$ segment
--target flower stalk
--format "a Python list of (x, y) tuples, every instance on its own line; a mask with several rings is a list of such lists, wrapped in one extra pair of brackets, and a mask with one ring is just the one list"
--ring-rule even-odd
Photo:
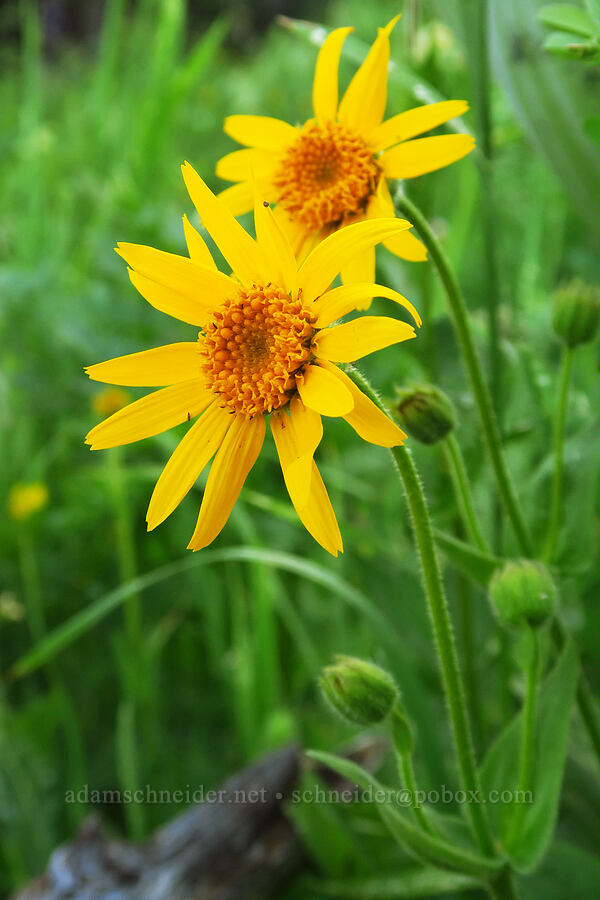
[(502, 448), (500, 433), (488, 389), (486, 385), (468, 320), (467, 308), (458, 283), (440, 243), (420, 210), (403, 193), (396, 196), (396, 209), (411, 220), (428, 250), (440, 276), (446, 292), (454, 324), (480, 417), (485, 440), (501, 499), (514, 530), (522, 553), (527, 556), (533, 556), (533, 545), (519, 505), (516, 493), (509, 474)]
[[(448, 605), (445, 595), (435, 548), (430, 518), (424, 493), (411, 453), (405, 446), (397, 446), (391, 451), (401, 478), (411, 515), (413, 532), (421, 563), (425, 590), (451, 723), (455, 748), (463, 787), (471, 795), (480, 795), (480, 785), (476, 767), (464, 688), (460, 671)], [(494, 853), (493, 839), (484, 806), (478, 803), (469, 803), (468, 810), (474, 834), (482, 852), (489, 855)], [(353, 367), (348, 367), (348, 374), (361, 390), (384, 412), (388, 414), (383, 404), (364, 376)]]
[[(539, 629), (529, 627), (528, 631), (530, 643), (526, 671), (526, 684), (522, 718), (521, 738), (519, 756), (519, 771), (518, 788), (521, 796), (532, 790), (533, 767), (535, 744), (535, 729), (540, 671), (540, 644)], [(525, 808), (523, 804), (517, 804), (515, 810), (507, 841), (509, 847), (514, 845), (519, 838)]]

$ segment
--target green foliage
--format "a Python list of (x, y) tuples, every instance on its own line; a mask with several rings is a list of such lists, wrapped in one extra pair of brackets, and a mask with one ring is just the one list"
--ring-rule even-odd
[(501, 796), (503, 789), (512, 793), (512, 802), (501, 802), (491, 807), (502, 843), (516, 868), (523, 872), (529, 872), (538, 866), (551, 841), (557, 814), (579, 667), (576, 651), (571, 643), (564, 648), (556, 665), (541, 685), (534, 743), (536, 755), (532, 792), (533, 803), (522, 797), (526, 807), (521, 819), (521, 828), (511, 844), (506, 843), (511, 831), (512, 818), (521, 799), (518, 795), (515, 774), (515, 762), (517, 758), (522, 714), (518, 715), (503, 732), (487, 754), (481, 769), (481, 781), (488, 797), (494, 790)]

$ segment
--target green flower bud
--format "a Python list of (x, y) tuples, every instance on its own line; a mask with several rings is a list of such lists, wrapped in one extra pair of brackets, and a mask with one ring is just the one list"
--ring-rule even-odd
[(376, 665), (356, 658), (345, 656), (336, 656), (334, 665), (326, 667), (320, 680), (320, 685), (325, 696), (335, 710), (345, 719), (353, 724), (365, 726), (381, 722), (391, 711), (397, 698), (397, 688), (391, 676)]
[(399, 398), (396, 407), (401, 423), (412, 437), (425, 444), (433, 444), (445, 438), (456, 425), (456, 417), (453, 405), (449, 398), (439, 389), (431, 385), (424, 384), (411, 386), (400, 391)]
[(391, 727), (393, 740), (396, 751), (402, 756), (412, 755), (414, 748), (414, 739), (411, 725), (406, 715), (406, 713), (401, 703), (397, 701), (392, 711), (391, 722)]
[(495, 573), (490, 584), (490, 595), (493, 606), (503, 624), (517, 627), (527, 624), (534, 628), (540, 626), (552, 616), (556, 603), (556, 589), (550, 573), (541, 563), (523, 559), (512, 562), (507, 562), (503, 568)]
[(557, 288), (554, 297), (552, 315), (553, 328), (558, 336), (570, 347), (591, 341), (595, 335), (600, 317), (600, 293), (597, 287), (585, 284), (581, 279), (575, 279)]

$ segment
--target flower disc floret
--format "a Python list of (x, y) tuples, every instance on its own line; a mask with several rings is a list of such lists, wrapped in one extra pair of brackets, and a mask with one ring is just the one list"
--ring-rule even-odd
[(248, 288), (241, 288), (238, 296), (227, 300), (214, 313), (213, 318), (200, 339), (202, 366), (208, 385), (220, 398), (224, 407), (247, 416), (269, 413), (287, 404), (295, 391), (295, 377), (310, 360), (314, 318), (299, 300), (292, 300), (285, 291), (276, 286), (254, 285)]
[(362, 138), (343, 125), (332, 121), (322, 126), (312, 121), (304, 127), (298, 138), (286, 151), (275, 174), (274, 182), (279, 202), (291, 216), (298, 220), (310, 230), (318, 230), (324, 226), (338, 227), (354, 215), (365, 211), (369, 198), (375, 193), (381, 172), (370, 150)]

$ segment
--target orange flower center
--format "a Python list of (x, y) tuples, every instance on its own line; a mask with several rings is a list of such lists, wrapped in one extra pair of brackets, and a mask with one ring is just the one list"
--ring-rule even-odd
[(215, 311), (213, 319), (200, 339), (203, 370), (210, 388), (221, 397), (224, 406), (235, 412), (250, 416), (271, 412), (287, 404), (295, 390), (295, 376), (311, 357), (310, 345), (314, 332), (314, 318), (299, 300), (291, 300), (288, 294), (276, 286), (252, 285), (251, 289), (242, 287), (236, 299), (229, 299)]
[(375, 192), (380, 172), (371, 152), (363, 140), (343, 125), (333, 122), (323, 126), (313, 123), (306, 124), (296, 141), (288, 148), (275, 175), (274, 184), (278, 194), (277, 200), (290, 214), (294, 219), (298, 220), (311, 231), (318, 231), (325, 225), (336, 227), (344, 223), (345, 219), (365, 210), (369, 197)]

